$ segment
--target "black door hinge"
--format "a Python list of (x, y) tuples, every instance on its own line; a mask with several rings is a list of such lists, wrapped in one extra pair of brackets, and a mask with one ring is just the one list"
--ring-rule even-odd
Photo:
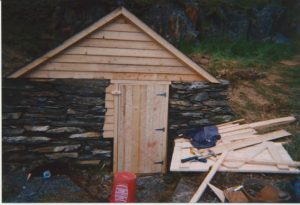
[(165, 127), (161, 128), (155, 129), (155, 131), (160, 131), (165, 132)]
[(159, 93), (155, 95), (160, 96), (166, 97), (167, 95), (166, 91), (165, 93)]
[(159, 162), (154, 162), (154, 164), (159, 164), (163, 165), (164, 163), (164, 161), (157, 161)]

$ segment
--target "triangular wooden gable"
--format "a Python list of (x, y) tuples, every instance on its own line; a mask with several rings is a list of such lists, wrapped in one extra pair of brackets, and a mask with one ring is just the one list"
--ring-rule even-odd
[(101, 79), (124, 80), (155, 80), (178, 81), (184, 81), (205, 80), (215, 83), (219, 83), (216, 79), (203, 69), (188, 58), (173, 46), (157, 34), (132, 14), (124, 8), (119, 8), (98, 21), (91, 26), (66, 41), (61, 45), (24, 67), (11, 74), (8, 78), (17, 78), (21, 77), (34, 78), (78, 78)]

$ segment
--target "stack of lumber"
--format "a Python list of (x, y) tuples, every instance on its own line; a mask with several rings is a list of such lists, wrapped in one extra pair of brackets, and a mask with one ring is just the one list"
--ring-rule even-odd
[(208, 157), (206, 163), (195, 161), (191, 161), (183, 163), (180, 161), (183, 159), (194, 156), (190, 149), (194, 149), (189, 140), (183, 138), (175, 140), (175, 145), (173, 153), (170, 171), (179, 171), (204, 172), (210, 170), (203, 182), (193, 197), (190, 202), (197, 202), (213, 177), (217, 171), (239, 172), (278, 173), (299, 174), (300, 170), (296, 167), (300, 167), (300, 162), (293, 161), (293, 160), (280, 142), (275, 143), (275, 142), (270, 141), (292, 135), (290, 133), (282, 129), (262, 134), (258, 134), (258, 131), (263, 129), (293, 122), (297, 119), (292, 116), (288, 117), (280, 118), (269, 120), (246, 124), (240, 124), (241, 120), (231, 122), (225, 124), (217, 125), (219, 133), (221, 137), (216, 146), (208, 149), (197, 150), (197, 155), (209, 155), (212, 151), (216, 156)]

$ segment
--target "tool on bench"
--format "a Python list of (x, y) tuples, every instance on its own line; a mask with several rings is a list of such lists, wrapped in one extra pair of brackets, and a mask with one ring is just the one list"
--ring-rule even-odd
[(205, 159), (212, 156), (216, 156), (214, 152), (210, 150), (208, 150), (208, 153), (204, 155), (200, 155), (195, 153), (195, 150), (194, 152), (191, 148), (190, 151), (190, 152), (196, 156), (189, 157), (187, 158), (181, 159), (181, 163), (184, 163), (189, 161), (196, 160), (200, 162), (206, 163), (207, 161), (207, 159)]

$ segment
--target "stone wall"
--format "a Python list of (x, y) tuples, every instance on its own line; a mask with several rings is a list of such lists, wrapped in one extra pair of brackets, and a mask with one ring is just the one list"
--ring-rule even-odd
[(102, 132), (105, 110), (105, 89), (109, 82), (105, 80), (65, 80), (33, 81), (21, 79), (19, 80), (4, 80), (3, 85), (2, 110), (3, 114), (2, 126), (3, 124), (2, 135), (2, 159), (4, 163), (9, 162), (16, 162), (34, 164), (49, 162), (49, 161), (59, 159), (83, 163), (87, 160), (100, 160), (105, 163), (111, 163), (112, 147), (111, 140), (106, 140), (102, 139)]
[(228, 91), (229, 82), (225, 80), (220, 80), (221, 84), (214, 84), (203, 82), (184, 83), (180, 82), (172, 82), (170, 89), (169, 119), (169, 138), (173, 139), (175, 137), (180, 133), (185, 130), (215, 124), (227, 122), (232, 120), (235, 116), (232, 110), (229, 105), (228, 100), (227, 89)]
[[(3, 124), (2, 135), (2, 159), (4, 163), (17, 162), (34, 165), (55, 160), (59, 160), (70, 161), (76, 163), (96, 162), (100, 161), (109, 164), (112, 162), (112, 140), (103, 139), (102, 135), (105, 110), (105, 88), (109, 85), (109, 81), (103, 80), (64, 80), (60, 79), (45, 81), (36, 81), (20, 79), (16, 80), (4, 80), (3, 85), (2, 110)], [(232, 120), (234, 115), (228, 104), (227, 97), (228, 81), (221, 81), (221, 84), (211, 84), (203, 82), (186, 83), (176, 82), (172, 83), (170, 87), (169, 126), (169, 142), (173, 142), (173, 138), (183, 130)], [(169, 150), (172, 150), (172, 144), (170, 144)]]

